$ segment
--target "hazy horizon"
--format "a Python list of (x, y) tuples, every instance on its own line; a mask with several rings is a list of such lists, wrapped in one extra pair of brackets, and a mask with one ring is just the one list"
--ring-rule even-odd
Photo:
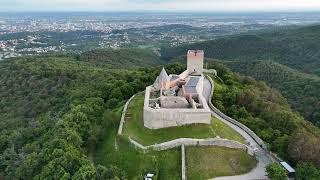
[(317, 0), (246, 0), (199, 0), (198, 1), (192, 0), (137, 0), (57, 0), (53, 1), (45, 0), (5, 0), (0, 2), (0, 12), (69, 12), (71, 11), (78, 12), (154, 12), (226, 12), (230, 13), (235, 12), (315, 12), (320, 11), (320, 2)]

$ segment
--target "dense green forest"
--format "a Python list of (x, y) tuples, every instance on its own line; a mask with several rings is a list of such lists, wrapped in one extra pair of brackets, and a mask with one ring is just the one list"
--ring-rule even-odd
[(247, 35), (240, 35), (223, 38), (211, 41), (180, 46), (175, 48), (164, 48), (162, 51), (162, 59), (169, 61), (172, 59), (182, 59), (188, 49), (203, 49), (207, 58), (211, 58), (218, 59), (230, 67), (235, 71), (245, 75), (249, 75), (259, 80), (266, 81), (270, 86), (275, 87), (287, 98), (291, 106), (298, 111), (308, 120), (309, 120), (320, 127), (320, 91), (319, 87), (320, 69), (320, 25), (280, 31)]
[(140, 49), (127, 49), (111, 50), (107, 50), (104, 49), (100, 50), (94, 50), (82, 53), (78, 59), (81, 61), (90, 62), (88, 63), (94, 64), (98, 66), (102, 66), (112, 68), (129, 68), (148, 67), (155, 66), (163, 63), (158, 56), (154, 53), (148, 50)]
[[(147, 85), (151, 84), (161, 69), (160, 68), (127, 70), (123, 69), (115, 69), (120, 67), (129, 68), (131, 67), (121, 65), (121, 61), (125, 62), (136, 56), (136, 52), (128, 53), (124, 56), (119, 57), (115, 51), (115, 57), (119, 62), (116, 66), (99, 64), (95, 61), (91, 62), (78, 57), (67, 56), (25, 57), (6, 60), (0, 63), (0, 85), (1, 89), (0, 94), (0, 178), (5, 177), (9, 179), (108, 179), (115, 177), (124, 179), (127, 175), (116, 167), (111, 165), (107, 167), (95, 164), (90, 159), (89, 154), (110, 129), (117, 127), (115, 116), (113, 110), (123, 105), (124, 101), (135, 93), (143, 90)], [(181, 71), (184, 67), (176, 65), (166, 67), (172, 72)]]
[(233, 70), (242, 74), (254, 77), (255, 79), (267, 82), (271, 86), (280, 90), (283, 96), (287, 97), (288, 101), (293, 108), (297, 111), (301, 113), (304, 117), (312, 122), (320, 128), (320, 77), (315, 75), (306, 74), (292, 69), (280, 64), (272, 62), (261, 61), (243, 62), (229, 61), (224, 63)]
[(306, 166), (305, 163), (309, 163), (310, 168), (320, 167), (320, 145), (320, 130), (311, 123), (304, 120), (302, 116), (292, 111), (284, 97), (276, 90), (267, 86), (264, 82), (257, 81), (250, 77), (236, 75), (223, 65), (216, 63), (210, 64), (208, 65), (217, 69), (219, 78), (216, 78), (214, 95), (212, 99), (213, 103), (217, 108), (246, 125), (267, 143), (269, 149), (285, 160), (287, 160), (298, 167), (302, 166)]
[[(146, 50), (133, 49), (113, 50), (97, 50), (86, 52), (78, 56), (69, 55), (57, 55), (22, 57), (0, 61), (0, 178), (15, 179), (124, 179), (128, 177), (127, 173), (105, 160), (104, 166), (94, 163), (91, 154), (104, 136), (118, 127), (115, 111), (120, 109), (126, 100), (152, 83), (162, 68), (157, 65), (172, 62), (171, 58), (186, 54), (183, 48), (205, 49), (207, 56), (218, 58), (233, 70), (266, 81), (268, 85), (248, 77), (244, 77), (233, 73), (223, 65), (209, 59), (209, 67), (217, 69), (220, 79), (216, 80), (216, 92), (213, 98), (213, 103), (224, 112), (245, 124), (258, 134), (267, 143), (269, 148), (280, 156), (296, 165), (298, 177), (318, 177), (320, 170), (319, 129), (314, 126), (297, 113), (291, 110), (291, 106), (316, 124), (319, 117), (319, 77), (317, 73), (317, 62), (309, 59), (312, 63), (312, 67), (307, 66), (296, 59), (293, 64), (288, 59), (280, 60), (280, 56), (274, 59), (263, 57), (265, 50), (262, 45), (265, 41), (281, 41), (269, 34), (269, 40), (267, 35), (243, 36), (251, 41), (247, 44), (236, 44), (217, 57), (215, 53), (215, 42), (228, 41), (227, 39), (207, 42), (202, 46), (191, 45), (164, 52), (162, 60), (153, 53)], [(185, 69), (184, 65), (173, 64), (164, 66), (169, 73), (178, 73)], [(243, 55), (245, 51), (237, 55), (236, 49), (246, 45), (250, 47), (251, 42), (252, 48), (248, 56)], [(278, 32), (284, 37), (294, 37), (294, 33), (284, 32)], [(255, 45), (252, 37), (263, 37), (263, 41)], [(296, 46), (282, 44), (287, 48), (298, 48), (298, 41)], [(240, 41), (242, 37), (233, 37), (234, 43)], [(317, 53), (310, 50), (311, 57), (316, 57)], [(306, 28), (297, 31), (307, 32)], [(223, 48), (231, 46), (226, 43)], [(259, 52), (254, 56), (255, 49)], [(274, 88), (279, 89), (283, 96)], [(229, 52), (234, 54), (227, 57)], [(303, 71), (314, 74), (301, 73)], [(269, 61), (256, 61), (256, 59)]]
[(174, 48), (163, 48), (162, 54), (164, 59), (169, 60), (178, 56), (185, 55), (185, 52), (189, 49), (202, 49), (206, 52), (206, 57), (227, 60), (239, 60), (243, 61), (260, 60), (271, 60), (298, 70), (308, 73), (320, 75), (320, 54), (319, 50), (320, 46), (320, 25), (315, 26), (311, 26), (295, 29), (286, 30), (264, 33), (241, 35), (237, 35), (210, 41), (181, 46)]

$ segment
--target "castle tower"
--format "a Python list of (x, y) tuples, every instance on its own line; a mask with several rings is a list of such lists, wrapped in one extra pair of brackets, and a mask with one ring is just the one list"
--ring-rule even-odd
[(187, 54), (187, 68), (189, 72), (189, 74), (194, 75), (201, 75), (203, 72), (204, 55), (204, 51), (202, 50), (189, 50)]

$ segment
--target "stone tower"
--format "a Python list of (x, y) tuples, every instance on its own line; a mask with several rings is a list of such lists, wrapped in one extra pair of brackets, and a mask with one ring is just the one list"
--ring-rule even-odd
[(202, 50), (189, 50), (187, 54), (187, 68), (189, 72), (189, 74), (194, 75), (201, 75), (203, 71), (204, 55), (204, 51)]

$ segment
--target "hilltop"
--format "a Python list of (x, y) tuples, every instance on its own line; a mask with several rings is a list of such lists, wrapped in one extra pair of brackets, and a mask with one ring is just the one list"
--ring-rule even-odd
[[(118, 64), (108, 65), (108, 58), (102, 58), (96, 62), (94, 58), (83, 59), (78, 57), (69, 56), (21, 57), (0, 62), (1, 76), (0, 84), (2, 89), (0, 94), (1, 100), (0, 128), (4, 129), (0, 135), (0, 175), (7, 177), (27, 179), (36, 178), (61, 177), (72, 178), (89, 177), (99, 179), (115, 177), (124, 178), (133, 176), (132, 172), (124, 171), (121, 166), (117, 166), (118, 160), (99, 159), (103, 166), (98, 164), (94, 165), (89, 155), (96, 150), (96, 146), (100, 146), (101, 141), (110, 146), (112, 135), (116, 131), (119, 121), (119, 113), (125, 100), (135, 93), (143, 90), (146, 86), (152, 84), (162, 67), (133, 69), (123, 64), (132, 59), (131, 52), (119, 59)], [(209, 65), (218, 69), (219, 75), (228, 87), (229, 91), (222, 91), (215, 95), (213, 102), (226, 113), (235, 117), (242, 113), (246, 115), (241, 120), (260, 135), (266, 142), (270, 143), (270, 148), (284, 158), (288, 158), (296, 163), (314, 160), (302, 151), (300, 157), (286, 156), (288, 150), (287, 145), (289, 137), (296, 132), (307, 133), (291, 138), (299, 138), (304, 137), (310, 140), (317, 140), (317, 132), (311, 124), (304, 123), (303, 118), (292, 112), (285, 99), (278, 93), (255, 81), (249, 85), (239, 86), (246, 81), (233, 74), (227, 69), (218, 64)], [(265, 125), (268, 120), (265, 116), (259, 117), (247, 104), (230, 105), (239, 92), (251, 91), (252, 87), (259, 96), (257, 100), (266, 104), (270, 102), (280, 110), (284, 108), (284, 112), (270, 118), (278, 119), (280, 123)], [(152, 158), (153, 154), (145, 156), (131, 149), (125, 141), (121, 140), (119, 145), (128, 148), (131, 153), (127, 156), (139, 158), (136, 161), (143, 162), (149, 158), (154, 159), (154, 163), (163, 162), (159, 168), (165, 168), (167, 163), (174, 164), (162, 161), (161, 155), (157, 154), (157, 159)], [(165, 66), (169, 73), (180, 73), (186, 68), (182, 65), (173, 64)], [(275, 126), (279, 129), (275, 135), (269, 129)], [(111, 59), (115, 59), (118, 52), (109, 53)], [(166, 153), (178, 157), (177, 150)], [(133, 61), (133, 67), (138, 67), (140, 62)], [(259, 124), (251, 124), (252, 119)], [(266, 109), (260, 109), (260, 113), (265, 111), (267, 113)], [(279, 142), (279, 147), (272, 142)], [(268, 99), (270, 91), (272, 99)], [(243, 112), (245, 107), (248, 113)], [(169, 171), (177, 167), (171, 167)], [(231, 112), (238, 112), (237, 115)]]
[[(159, 172), (175, 172), (180, 163), (178, 150), (174, 149), (163, 153), (144, 154), (132, 148), (124, 137), (115, 137), (124, 103), (134, 94), (143, 90), (155, 80), (163, 65), (169, 73), (178, 74), (186, 68), (181, 64), (165, 64), (180, 61), (187, 48), (205, 49), (208, 56), (220, 59), (207, 58), (208, 67), (218, 70), (218, 77), (212, 77), (215, 82), (215, 91), (212, 101), (221, 111), (246, 125), (265, 141), (269, 149), (297, 167), (297, 173), (311, 175), (308, 170), (320, 167), (319, 156), (319, 141), (319, 129), (304, 119), (311, 120), (316, 124), (319, 117), (319, 84), (318, 63), (316, 59), (319, 54), (312, 48), (297, 54), (292, 53), (311, 44), (311, 38), (317, 34), (319, 26), (314, 26), (274, 33), (236, 36), (164, 50), (162, 59), (150, 50), (132, 49), (108, 50), (94, 50), (78, 55), (56, 55), (21, 57), (0, 61), (0, 129), (0, 178), (23, 179), (46, 179), (54, 177), (62, 177), (68, 179), (97, 179), (118, 178), (122, 179), (139, 176), (152, 166)], [(196, 138), (207, 134), (212, 135), (212, 130), (218, 132), (221, 137), (240, 139), (235, 133), (225, 134), (226, 127), (220, 124), (216, 127), (197, 128)], [(129, 124), (127, 133), (139, 139), (145, 138), (153, 144), (157, 139), (157, 134), (141, 134), (140, 128)], [(133, 104), (130, 108), (133, 121), (141, 120), (141, 112), (138, 105)], [(294, 42), (294, 33), (307, 33), (306, 43)], [(184, 127), (179, 134), (163, 132), (163, 140), (184, 136)], [(305, 52), (309, 63), (303, 64), (299, 59)], [(257, 81), (250, 77), (242, 76), (234, 72), (252, 76), (267, 83)], [(129, 165), (127, 159), (121, 159), (123, 151), (130, 161)], [(285, 49), (291, 49), (287, 55), (295, 58), (286, 58)], [(136, 104), (142, 105), (142, 99), (137, 99)], [(137, 162), (137, 166), (131, 167), (131, 161)], [(119, 151), (112, 151), (118, 146), (123, 149)], [(168, 179), (166, 175), (158, 178)], [(298, 110), (304, 117), (294, 111)], [(273, 34), (279, 35), (278, 40)], [(204, 135), (202, 129), (206, 130)], [(164, 159), (169, 157), (170, 161)], [(217, 57), (215, 52), (219, 52)]]

